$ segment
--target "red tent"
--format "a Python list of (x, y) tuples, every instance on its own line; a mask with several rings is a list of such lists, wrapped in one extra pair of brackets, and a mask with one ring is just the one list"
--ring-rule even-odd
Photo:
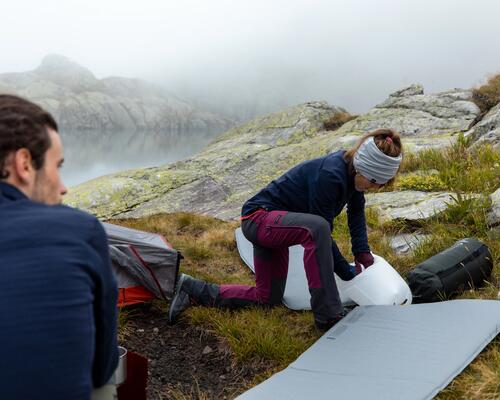
[(109, 248), (114, 272), (118, 283), (119, 293), (118, 306), (121, 307), (133, 304), (149, 301), (155, 298), (166, 299), (172, 297), (178, 273), (180, 261), (182, 257), (161, 235), (137, 230), (107, 223), (102, 223), (108, 236)]

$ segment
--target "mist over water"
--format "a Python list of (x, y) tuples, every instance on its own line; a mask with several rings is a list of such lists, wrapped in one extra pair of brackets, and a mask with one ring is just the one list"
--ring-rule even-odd
[(64, 149), (65, 162), (61, 172), (63, 180), (67, 187), (71, 187), (95, 178), (112, 173), (137, 168), (158, 166), (184, 159), (202, 150), (213, 138), (214, 134), (194, 132), (185, 132), (181, 135), (175, 134), (152, 132), (119, 132), (107, 133), (88, 131), (84, 132), (62, 132), (62, 138)]

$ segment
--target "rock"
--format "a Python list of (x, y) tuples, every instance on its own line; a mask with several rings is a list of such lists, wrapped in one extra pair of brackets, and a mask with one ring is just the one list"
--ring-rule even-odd
[(487, 216), (487, 222), (490, 227), (494, 228), (499, 226), (500, 224), (500, 188), (499, 188), (490, 196), (491, 202), (491, 209)]
[(394, 128), (403, 135), (406, 149), (416, 151), (423, 148), (447, 146), (454, 141), (457, 133), (467, 131), (472, 123), (481, 112), (472, 100), (472, 92), (468, 90), (456, 89), (440, 93), (424, 95), (422, 85), (413, 85), (407, 88), (402, 89), (390, 95), (387, 100), (376, 106), (367, 113), (345, 124), (339, 129), (339, 133), (348, 134), (362, 134), (380, 128)]
[(233, 219), (239, 216), (243, 202), (267, 183), (301, 161), (326, 154), (332, 150), (350, 146), (358, 138), (352, 134), (348, 139), (334, 131), (323, 131), (323, 121), (340, 110), (323, 102), (316, 102), (301, 105), (259, 118), (232, 129), (219, 137), (200, 153), (192, 158), (161, 167), (128, 171), (99, 178), (71, 189), (65, 201), (70, 205), (87, 210), (102, 218), (119, 217), (139, 217), (158, 213), (183, 211), (203, 213), (222, 219)]
[(391, 94), (390, 93), (390, 97), (403, 97), (408, 96), (423, 95), (424, 93), (424, 89), (422, 85), (418, 84), (414, 84), (404, 88), (396, 91)]
[(158, 334), (159, 332), (159, 328), (155, 327), (154, 329), (153, 327), (153, 332), (154, 334)]
[(203, 355), (207, 355), (213, 352), (212, 348), (211, 347), (207, 345), (203, 350), (202, 353)]
[[(101, 218), (136, 218), (164, 212), (177, 212), (182, 211), (200, 213), (227, 220), (237, 218), (245, 201), (269, 182), (299, 162), (326, 154), (331, 151), (352, 146), (359, 138), (359, 134), (323, 130), (323, 122), (340, 109), (321, 102), (310, 102), (259, 118), (232, 129), (220, 136), (199, 154), (189, 159), (161, 167), (134, 170), (102, 177), (71, 189), (66, 199), (68, 204), (88, 211)], [(451, 200), (451, 193), (436, 192), (402, 191), (400, 192), (367, 194), (367, 205), (377, 207), (385, 219), (418, 219), (427, 218), (445, 209)], [(454, 97), (461, 98), (459, 93), (455, 93)], [(409, 95), (401, 98), (415, 97)]]
[(65, 87), (71, 90), (79, 91), (88, 90), (95, 90), (99, 84), (99, 80), (95, 77), (91, 71), (73, 62), (64, 56), (52, 54), (44, 57), (40, 66), (33, 72), (38, 76), (58, 86)]
[(211, 113), (199, 110), (160, 87), (140, 80), (114, 77), (99, 80), (87, 69), (62, 56), (52, 55), (44, 58), (40, 66), (32, 72), (0, 74), (0, 87), (3, 92), (14, 93), (34, 101), (52, 113), (58, 122), (62, 131), (137, 131), (172, 132), (179, 134), (186, 132), (217, 134), (225, 131), (233, 125), (231, 121)]
[(410, 255), (415, 248), (421, 243), (430, 237), (430, 235), (421, 234), (417, 233), (407, 233), (401, 234), (395, 236), (390, 239), (390, 244), (394, 251), (398, 254)]
[(487, 143), (492, 145), (496, 149), (500, 150), (500, 103), (492, 108), (482, 119), (482, 120), (469, 130), (465, 134), (466, 137), (471, 137), (476, 146), (483, 143)]
[(365, 194), (366, 202), (366, 207), (374, 207), (379, 213), (381, 220), (388, 221), (397, 219), (410, 220), (420, 220), (429, 218), (445, 210), (452, 199), (452, 193), (444, 192), (423, 192), (410, 190), (410, 191), (372, 193)]

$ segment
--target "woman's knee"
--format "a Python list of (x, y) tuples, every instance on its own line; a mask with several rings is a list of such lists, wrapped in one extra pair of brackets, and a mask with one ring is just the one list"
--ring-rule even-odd
[(309, 230), (311, 231), (312, 239), (316, 241), (320, 239), (329, 238), (331, 235), (331, 231), (329, 223), (322, 217), (314, 215), (310, 218)]

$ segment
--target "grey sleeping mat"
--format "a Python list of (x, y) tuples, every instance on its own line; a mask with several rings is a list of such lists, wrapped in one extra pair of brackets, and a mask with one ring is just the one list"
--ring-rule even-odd
[(500, 301), (474, 300), (455, 300), (446, 302), (400, 306), (371, 306), (357, 307), (284, 370), (238, 397), (239, 400), (349, 399), (412, 400), (431, 399), (465, 368), (500, 331)]

